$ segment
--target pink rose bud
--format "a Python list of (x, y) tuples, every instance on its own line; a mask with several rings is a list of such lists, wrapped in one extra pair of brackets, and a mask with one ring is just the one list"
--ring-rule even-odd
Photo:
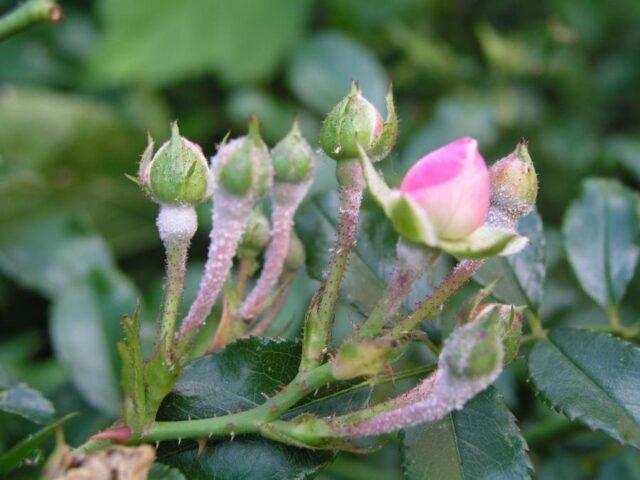
[(466, 136), (428, 154), (419, 160), (408, 172), (402, 182), (401, 191), (408, 196), (421, 208), (425, 211), (440, 238), (451, 240), (459, 240), (467, 237), (483, 224), (488, 213), (490, 196), (490, 186), (489, 173), (485, 162), (478, 149), (477, 141)]

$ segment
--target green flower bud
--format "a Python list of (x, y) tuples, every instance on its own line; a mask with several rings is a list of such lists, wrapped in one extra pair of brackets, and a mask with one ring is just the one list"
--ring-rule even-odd
[(529, 213), (535, 204), (538, 188), (538, 181), (535, 169), (527, 148), (527, 143), (523, 139), (511, 154), (492, 165), (490, 169), (491, 199), (492, 206), (502, 211), (510, 218), (519, 218)]
[(290, 271), (295, 271), (302, 267), (305, 263), (306, 259), (306, 255), (305, 248), (302, 242), (293, 229), (290, 236), (289, 248), (286, 260), (285, 261), (285, 268)]
[(442, 358), (450, 373), (456, 377), (470, 379), (482, 377), (490, 374), (501, 368), (504, 354), (501, 339), (498, 332), (497, 314), (493, 313), (456, 329), (451, 335), (447, 342), (447, 348), (443, 351)]
[(474, 320), (496, 315), (497, 327), (497, 331), (502, 341), (504, 352), (503, 364), (506, 365), (514, 360), (519, 350), (522, 333), (522, 313), (525, 307), (515, 307), (511, 305), (497, 304), (485, 304), (477, 306), (473, 314)]
[(274, 170), (275, 180), (281, 182), (301, 182), (310, 179), (313, 173), (313, 153), (311, 147), (302, 135), (296, 119), (291, 130), (287, 136), (283, 139), (272, 149), (271, 156), (273, 162)]
[(380, 114), (372, 104), (362, 96), (360, 89), (357, 83), (353, 81), (350, 93), (331, 110), (324, 121), (320, 134), (320, 144), (327, 155), (337, 160), (359, 158), (358, 143), (375, 161), (385, 157), (394, 146), (397, 138), (397, 119), (390, 88), (387, 98), (388, 117), (384, 123)]
[(262, 252), (269, 242), (270, 234), (270, 227), (269, 222), (261, 210), (257, 209), (252, 212), (241, 241), (237, 251), (240, 257), (256, 257)]
[(332, 363), (332, 373), (335, 378), (341, 380), (346, 380), (362, 376), (367, 376), (374, 375), (382, 371), (386, 366), (389, 361), (392, 349), (397, 345), (397, 341), (380, 338), (378, 339), (351, 341), (346, 341), (339, 349)]
[(215, 158), (215, 167), (217, 184), (226, 191), (231, 194), (244, 197), (250, 194), (260, 197), (268, 190), (272, 181), (273, 169), (267, 146), (260, 136), (258, 122), (255, 117), (249, 122), (249, 131), (247, 135), (233, 140), (221, 146), (219, 151)]
[(197, 205), (210, 197), (212, 193), (212, 185), (209, 167), (200, 147), (196, 144), (181, 136), (176, 121), (171, 127), (172, 133), (171, 138), (153, 155), (153, 140), (149, 137), (148, 145), (141, 160), (139, 174), (139, 181), (146, 193), (158, 203), (170, 205)]

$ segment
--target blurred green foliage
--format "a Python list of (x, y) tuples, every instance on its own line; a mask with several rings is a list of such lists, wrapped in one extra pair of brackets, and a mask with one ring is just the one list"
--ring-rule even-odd
[[(392, 79), (402, 125), (398, 150), (381, 167), (396, 181), (417, 158), (431, 149), (462, 135), (476, 136), (486, 160), (493, 161), (509, 152), (520, 137), (526, 137), (540, 177), (539, 210), (544, 221), (548, 255), (543, 318), (551, 325), (606, 325), (607, 315), (581, 291), (569, 266), (559, 228), (570, 201), (578, 195), (581, 179), (595, 175), (611, 176), (635, 190), (640, 184), (640, 1), (550, 0), (535, 2), (508, 0), (236, 0), (101, 0), (92, 2), (62, 1), (66, 22), (56, 26), (39, 25), (0, 44), (0, 366), (16, 379), (42, 391), (55, 407), (57, 418), (70, 410), (83, 413), (68, 423), (68, 440), (78, 442), (116, 416), (119, 394), (113, 340), (119, 338), (119, 315), (132, 311), (138, 296), (148, 325), (152, 330), (162, 274), (162, 253), (154, 225), (155, 209), (123, 174), (135, 172), (148, 130), (158, 139), (167, 138), (169, 121), (179, 117), (182, 133), (201, 144), (209, 156), (230, 128), (239, 135), (252, 112), (262, 120), (264, 137), (272, 144), (288, 131), (293, 114), (298, 113), (303, 131), (315, 143), (322, 115), (349, 89), (348, 80), (359, 79), (365, 95), (382, 109), (387, 85)], [(498, 384), (509, 406), (518, 415), (540, 478), (639, 478), (638, 458), (603, 435), (584, 437), (582, 428), (551, 428), (560, 420), (527, 386), (524, 362), (515, 362)], [(372, 457), (345, 455), (321, 474), (323, 479), (396, 478), (400, 461), (394, 444)], [(320, 236), (309, 235), (307, 248), (317, 247), (292, 299), (276, 325), (276, 332), (295, 337), (326, 248)], [(351, 282), (384, 278), (389, 266), (366, 260), (390, 232), (373, 219), (368, 221), (356, 266)], [(1, 413), (0, 451), (38, 427)], [(622, 322), (639, 318), (640, 281), (632, 280), (621, 312)], [(333, 164), (319, 154), (315, 195), (333, 188)], [(312, 199), (301, 211), (300, 227), (317, 226), (313, 216), (322, 214), (327, 199)], [(208, 217), (206, 205), (192, 255), (195, 264), (203, 259)], [(338, 332), (357, 311), (345, 302)], [(351, 303), (364, 312), (362, 302), (373, 297), (363, 293)], [(540, 442), (539, 425), (549, 425), (549, 436)], [(16, 2), (3, 1), (0, 14)], [(362, 281), (375, 290), (377, 282)]]

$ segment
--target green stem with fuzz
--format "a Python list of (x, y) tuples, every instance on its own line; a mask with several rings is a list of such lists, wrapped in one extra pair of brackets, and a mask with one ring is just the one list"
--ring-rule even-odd
[(190, 241), (188, 240), (175, 240), (168, 244), (166, 250), (166, 279), (161, 318), (161, 326), (160, 337), (166, 351), (170, 352), (173, 346), (176, 322), (178, 317), (180, 304), (184, 287), (184, 282), (186, 270), (186, 262)]
[(27, 28), (32, 25), (43, 21), (47, 21), (51, 23), (59, 23), (62, 19), (62, 12), (59, 5), (54, 0), (29, 0), (4, 16), (0, 20), (0, 40), (3, 40)]
[(397, 249), (397, 263), (388, 286), (385, 290), (381, 299), (357, 333), (357, 338), (373, 338), (378, 335), (389, 321), (397, 314), (416, 281), (432, 263), (436, 261), (441, 252), (411, 243), (401, 238), (398, 242)]
[(329, 270), (325, 281), (314, 297), (306, 313), (302, 357), (300, 371), (307, 371), (321, 364), (329, 344), (333, 325), (333, 321), (339, 290), (347, 265), (349, 255), (355, 243), (355, 238), (363, 192), (365, 185), (361, 166), (357, 159), (339, 161), (337, 167), (337, 176), (339, 184), (340, 210), (340, 218), (337, 229), (337, 237), (330, 261)]
[(484, 260), (461, 260), (453, 270), (441, 283), (429, 297), (408, 316), (393, 328), (390, 335), (392, 338), (401, 339), (407, 335), (419, 324), (424, 321), (434, 318), (440, 311), (445, 302), (464, 285), (483, 264)]

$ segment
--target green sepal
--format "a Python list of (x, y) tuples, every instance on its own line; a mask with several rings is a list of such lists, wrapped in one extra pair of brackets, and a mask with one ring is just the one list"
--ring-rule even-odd
[(161, 347), (147, 363), (143, 361), (139, 332), (139, 305), (133, 315), (124, 317), (123, 324), (125, 339), (117, 344), (122, 363), (121, 381), (124, 394), (123, 415), (126, 424), (131, 430), (132, 438), (138, 438), (144, 433), (144, 429), (154, 421), (158, 408), (177, 380), (179, 373), (179, 368), (171, 363), (167, 356), (167, 352)]
[(373, 161), (376, 162), (382, 160), (391, 152), (397, 141), (399, 131), (398, 124), (398, 119), (395, 107), (392, 89), (392, 85), (390, 83), (386, 99), (387, 117), (383, 124), (382, 132), (381, 133), (371, 148), (369, 153)]
[(131, 430), (134, 438), (141, 434), (144, 426), (142, 420), (145, 416), (144, 412), (146, 403), (144, 380), (144, 370), (139, 333), (139, 304), (132, 316), (125, 315), (123, 319), (123, 326), (125, 337), (123, 342), (119, 342), (117, 346), (121, 359), (122, 366), (121, 375), (121, 382), (124, 394), (123, 415), (126, 423)]
[(473, 316), (472, 316), (481, 303), (492, 294), (501, 278), (496, 278), (496, 279), (484, 287), (480, 289), (477, 293), (466, 300), (460, 309), (457, 314), (458, 321), (458, 325), (463, 325), (473, 320)]
[(437, 246), (438, 242), (435, 230), (425, 213), (415, 205), (411, 199), (398, 190), (390, 188), (376, 170), (367, 154), (361, 145), (358, 145), (358, 151), (365, 180), (370, 193), (376, 202), (380, 205), (398, 233), (413, 242), (426, 244), (430, 246)]
[(498, 255), (505, 256), (517, 253), (527, 246), (528, 242), (528, 238), (520, 235), (513, 230), (503, 227), (495, 227), (483, 225), (466, 238), (462, 240), (453, 241), (449, 240), (440, 240), (439, 247), (447, 253), (458, 258), (480, 259)]

